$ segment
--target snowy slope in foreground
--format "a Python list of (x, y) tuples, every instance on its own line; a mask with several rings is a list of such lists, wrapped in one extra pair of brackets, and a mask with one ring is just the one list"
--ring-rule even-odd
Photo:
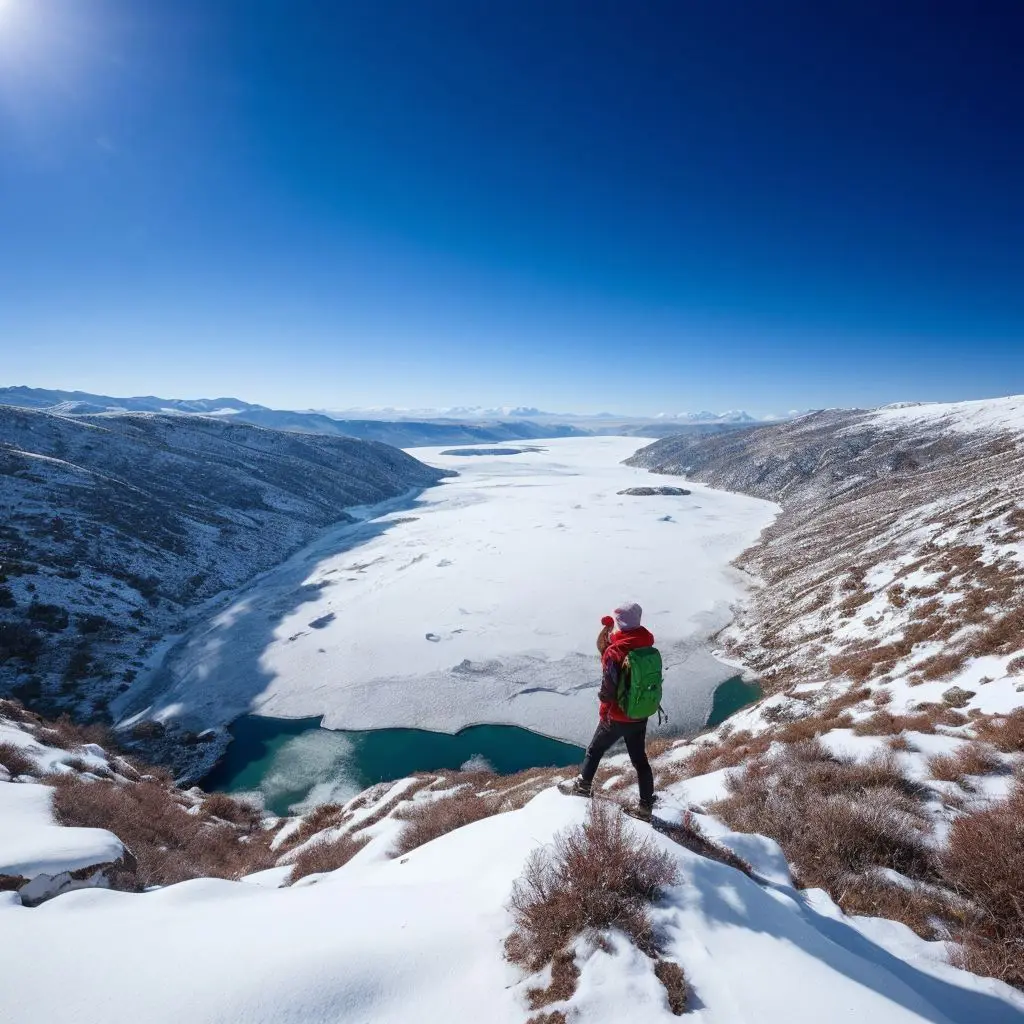
[[(200, 879), (142, 895), (97, 890), (73, 893), (32, 910), (21, 907), (12, 893), (0, 905), (0, 963), (5, 965), (0, 1007), (8, 1024), (233, 1022), (247, 1024), (311, 1021), (369, 1024), (449, 1024), (454, 1021), (524, 1024), (528, 982), (502, 958), (502, 942), (511, 925), (504, 904), (530, 850), (585, 816), (586, 805), (547, 789), (524, 808), (469, 825), (395, 860), (386, 860), (374, 842), (349, 865), (313, 884), (282, 890)], [(1000, 1024), (1020, 1020), (1024, 999), (1004, 986), (955, 970), (928, 956), (927, 945), (891, 924), (878, 942), (840, 915), (823, 895), (805, 899), (784, 883), (759, 886), (732, 868), (701, 858), (651, 832), (655, 842), (679, 860), (684, 879), (655, 911), (655, 924), (666, 936), (666, 955), (683, 964), (696, 997), (689, 1019), (704, 1024), (809, 1024), (845, 1020), (892, 1024)], [(609, 952), (589, 952), (569, 1016), (591, 1024), (618, 1024), (627, 1019), (652, 1023), (673, 1021), (649, 960), (622, 941)]]
[(594, 644), (600, 616), (631, 596), (640, 599), (667, 663), (666, 707), (676, 728), (700, 728), (710, 708), (713, 688), (731, 674), (705, 650), (705, 637), (730, 621), (732, 604), (746, 595), (746, 579), (728, 564), (775, 518), (775, 505), (698, 486), (687, 497), (631, 497), (617, 492), (650, 481), (648, 474), (619, 464), (639, 445), (635, 439), (610, 437), (545, 441), (542, 449), (515, 455), (464, 458), (416, 449), (418, 459), (461, 473), (411, 504), (315, 545), (260, 580), (215, 617), (195, 628), (168, 662), (168, 675), (141, 700), (131, 691), (114, 710), (185, 722), (190, 729), (220, 724), (248, 711), (279, 717), (325, 716), (325, 727), (352, 729), (410, 726), (450, 732), (480, 722), (523, 725), (569, 741), (585, 742), (592, 733), (598, 680)]

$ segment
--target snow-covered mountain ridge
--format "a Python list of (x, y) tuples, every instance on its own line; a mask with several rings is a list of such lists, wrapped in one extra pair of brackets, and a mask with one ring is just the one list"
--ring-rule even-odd
[(353, 521), (344, 509), (380, 502), (435, 483), (446, 475), (389, 446), (350, 439), (284, 433), (210, 418), (139, 414), (67, 417), (0, 406), (0, 497), (4, 510), (0, 533), (0, 692), (17, 692), (52, 709), (67, 708), (86, 720), (102, 716), (107, 701), (130, 685), (157, 644), (174, 632), (188, 609), (269, 569), (331, 524)]
[(273, 429), (376, 441), (403, 448), (430, 445), (466, 444), (581, 435), (588, 431), (569, 424), (547, 422), (542, 426), (526, 417), (527, 410), (513, 417), (499, 413), (461, 417), (450, 415), (400, 416), (392, 409), (393, 415), (330, 415), (318, 411), (273, 409), (234, 398), (193, 399), (169, 399), (152, 396), (119, 397), (75, 391), (63, 391), (16, 386), (0, 388), (0, 406), (34, 409), (69, 416), (111, 413), (143, 412), (192, 416), (212, 416)]
[(1024, 669), (1024, 397), (979, 402), (910, 406), (872, 411), (826, 411), (790, 423), (715, 437), (666, 439), (644, 449), (629, 461), (660, 473), (681, 474), (721, 487), (777, 500), (784, 513), (738, 563), (765, 582), (731, 634), (745, 660), (776, 688), (793, 681), (846, 675), (858, 681), (905, 675), (914, 679), (999, 678)]

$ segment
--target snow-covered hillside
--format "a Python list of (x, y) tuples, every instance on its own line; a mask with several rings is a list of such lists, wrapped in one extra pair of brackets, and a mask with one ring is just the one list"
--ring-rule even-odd
[[(8, 892), (0, 894), (0, 1017), (9, 1024), (220, 1022), (316, 1021), (369, 1024), (488, 1019), (497, 1022), (666, 1022), (674, 1018), (660, 967), (673, 963), (683, 970), (688, 1018), (708, 1024), (792, 1024), (871, 1019), (881, 1024), (1009, 1024), (1024, 1016), (1024, 996), (998, 981), (976, 977), (950, 965), (951, 944), (921, 939), (903, 925), (871, 917), (847, 917), (822, 890), (800, 891), (779, 847), (767, 838), (734, 832), (706, 812), (704, 805), (726, 793), (721, 770), (681, 781), (699, 748), (691, 743), (665, 748), (656, 760), (662, 791), (661, 832), (627, 820), (627, 843), (650, 842), (672, 862), (677, 880), (661, 890), (649, 912), (657, 944), (657, 961), (614, 926), (577, 935), (557, 981), (549, 967), (533, 974), (505, 960), (502, 945), (514, 927), (508, 904), (515, 884), (537, 852), (585, 821), (587, 804), (551, 789), (559, 773), (540, 770), (509, 778), (459, 773), (420, 777), (377, 786), (341, 807), (323, 808), (305, 819), (267, 820), (235, 842), (258, 849), (254, 872), (237, 880), (196, 878), (138, 892), (105, 892), (111, 878), (95, 870), (82, 883), (89, 891), (66, 892), (35, 907), (24, 886), (10, 883), (9, 825), (24, 822), (22, 838), (33, 841), (36, 872), (122, 855), (121, 843), (106, 831), (95, 836), (103, 850), (85, 856), (80, 828), (62, 828), (47, 818), (45, 793), (70, 784), (108, 794), (155, 786), (129, 764), (97, 747), (47, 747), (53, 730), (12, 707), (0, 708), (0, 731), (28, 762), (10, 782), (0, 772), (0, 795), (29, 794), (32, 801), (0, 800), (0, 875)], [(228, 809), (196, 792), (166, 787), (165, 794), (213, 836), (222, 834)], [(142, 862), (153, 857), (148, 831), (130, 817), (125, 835)], [(603, 790), (613, 796), (632, 780), (620, 757), (609, 760)], [(32, 802), (32, 819), (13, 817), (12, 805)], [(80, 798), (80, 807), (110, 805)], [(0, 746), (0, 765), (12, 755)]]
[(331, 524), (354, 520), (344, 510), (396, 497), (437, 482), (444, 474), (395, 449), (357, 440), (282, 433), (208, 418), (148, 415), (67, 417), (0, 406), (0, 692), (14, 692), (52, 708), (69, 708), (84, 718), (102, 717), (108, 701), (129, 686), (151, 655), (195, 605), (270, 568)]
[(777, 689), (791, 681), (845, 676), (857, 681), (906, 677), (916, 684), (932, 681), (1013, 688), (1010, 679), (1024, 667), (1024, 397), (947, 405), (917, 405), (866, 412), (832, 411), (808, 416), (793, 423), (693, 441), (683, 438), (663, 440), (638, 453), (631, 463), (780, 501), (784, 513), (739, 562), (765, 583), (730, 634), (742, 658)]

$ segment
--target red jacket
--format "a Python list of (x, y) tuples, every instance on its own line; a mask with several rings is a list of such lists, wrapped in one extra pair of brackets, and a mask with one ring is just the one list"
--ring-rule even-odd
[(617, 695), (620, 671), (626, 656), (630, 650), (654, 646), (655, 639), (650, 631), (642, 626), (632, 630), (612, 632), (609, 638), (609, 643), (602, 655), (602, 681), (599, 693), (601, 719), (626, 722), (635, 721), (626, 715), (617, 702)]

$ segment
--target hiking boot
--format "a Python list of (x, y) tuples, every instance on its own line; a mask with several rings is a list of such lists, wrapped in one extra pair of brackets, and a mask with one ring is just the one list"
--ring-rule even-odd
[(572, 795), (587, 797), (591, 797), (591, 783), (583, 779), (582, 776), (577, 776), (573, 781), (570, 788)]
[(649, 801), (639, 801), (635, 809), (634, 813), (637, 818), (648, 823), (652, 820), (654, 802), (653, 798)]

